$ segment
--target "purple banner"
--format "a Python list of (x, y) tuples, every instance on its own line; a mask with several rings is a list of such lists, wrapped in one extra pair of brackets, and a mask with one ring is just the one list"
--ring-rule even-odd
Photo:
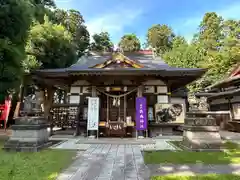
[(146, 130), (147, 128), (147, 111), (146, 106), (147, 106), (146, 102), (146, 98), (144, 97), (137, 97), (136, 100), (136, 121), (135, 119), (136, 123), (136, 130)]

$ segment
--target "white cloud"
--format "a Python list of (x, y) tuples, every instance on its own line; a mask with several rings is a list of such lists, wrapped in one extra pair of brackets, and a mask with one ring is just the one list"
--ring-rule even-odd
[[(196, 33), (198, 26), (200, 23), (204, 15), (204, 12), (203, 14), (196, 16), (191, 17), (186, 19), (182, 19), (178, 22), (178, 26), (176, 26), (176, 27), (177, 33), (183, 35), (188, 41), (192, 40), (194, 33)], [(225, 19), (240, 19), (240, 2), (237, 3), (231, 4), (230, 4), (222, 9), (209, 10), (209, 12), (215, 12), (219, 15), (223, 17)]]
[(126, 9), (126, 7), (124, 8), (117, 8), (113, 9), (109, 12), (107, 12), (103, 14), (99, 14), (99, 15), (88, 20), (86, 20), (86, 24), (89, 31), (92, 36), (94, 33), (98, 33), (103, 31), (107, 31), (113, 37), (117, 37), (119, 38), (122, 34), (125, 27), (130, 25), (135, 23), (133, 22), (144, 12), (140, 9)]
[(66, 10), (71, 8), (73, 4), (73, 2), (76, 0), (54, 0), (56, 5), (57, 5), (58, 8), (65, 9)]
[(216, 12), (224, 18), (227, 19), (240, 19), (240, 2), (233, 4), (229, 6), (228, 7), (218, 11)]

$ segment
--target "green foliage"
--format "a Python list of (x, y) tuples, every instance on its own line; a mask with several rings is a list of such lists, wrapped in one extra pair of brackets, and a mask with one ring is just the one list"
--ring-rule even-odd
[[(225, 142), (221, 145), (224, 150), (224, 151), (213, 152), (213, 151), (204, 152), (204, 151), (200, 152), (192, 151), (193, 152), (179, 150), (177, 151), (165, 151), (167, 150), (151, 152), (146, 151), (144, 154), (144, 160), (146, 164), (159, 164), (163, 163), (170, 164), (194, 164), (198, 163), (205, 164), (236, 164), (240, 163), (240, 156), (239, 158), (240, 149), (239, 144), (234, 143), (230, 142)], [(181, 147), (179, 147), (180, 141), (171, 141), (170, 143), (181, 149)]]
[(175, 67), (194, 68), (199, 67), (199, 65), (198, 64), (203, 61), (204, 57), (203, 58), (203, 54), (201, 54), (197, 46), (191, 45), (190, 45), (185, 41), (183, 37), (175, 37), (172, 43), (173, 45), (173, 46), (172, 50), (167, 52), (163, 54), (163, 59), (170, 65)]
[(200, 24), (199, 28), (198, 39), (199, 41), (206, 50), (212, 51), (216, 51), (219, 47), (221, 45), (222, 31), (222, 24), (223, 20), (222, 17), (218, 16), (215, 12), (210, 12), (212, 13), (206, 13), (203, 18), (202, 22)]
[(23, 44), (27, 38), (28, 33), (27, 32), (29, 28), (32, 21), (32, 13), (33, 13), (31, 9), (32, 5), (28, 0), (1, 0), (0, 3), (0, 39), (8, 39), (11, 43), (16, 44)]
[(31, 1), (33, 5), (34, 13), (34, 17), (38, 22), (43, 23), (44, 21), (44, 16), (46, 15), (51, 16), (52, 14), (51, 8), (52, 9), (56, 7), (54, 0), (31, 0)]
[(0, 180), (55, 180), (61, 171), (69, 166), (76, 157), (76, 151), (63, 150), (59, 150), (47, 149), (40, 152), (7, 152), (2, 150), (4, 142), (0, 140), (0, 155), (1, 159), (0, 164)]
[(139, 51), (141, 47), (141, 45), (140, 41), (136, 35), (134, 34), (127, 34), (125, 35), (121, 38), (121, 39), (119, 43), (119, 47), (120, 47), (122, 51), (126, 52), (130, 52)]
[(75, 10), (71, 9), (67, 11), (60, 9), (56, 9), (50, 17), (50, 20), (55, 24), (62, 24), (71, 34), (73, 38), (72, 40), (74, 45), (76, 46), (76, 50), (78, 57), (81, 57), (89, 46), (90, 44), (90, 36), (88, 31), (85, 25), (84, 24), (84, 20), (80, 12)]
[(32, 22), (32, 18), (33, 14), (32, 8), (33, 6), (30, 1), (26, 0), (0, 0), (0, 27), (1, 25), (0, 34), (0, 93), (5, 95), (10, 91), (14, 89), (19, 83), (21, 78), (22, 68), (22, 60), (24, 59), (25, 55), (24, 47), (26, 43), (30, 26)]
[(189, 175), (174, 175), (172, 172), (171, 175), (155, 176), (151, 177), (151, 180), (236, 180), (240, 179), (240, 177), (239, 175), (231, 174), (207, 174), (193, 175), (195, 176)]
[(148, 29), (147, 36), (147, 41), (150, 46), (156, 50), (157, 54), (161, 55), (168, 51), (172, 48), (172, 43), (173, 39), (175, 36), (172, 30), (169, 26), (165, 25), (156, 24), (158, 25), (153, 25), (152, 27)]
[(91, 45), (91, 50), (99, 52), (107, 52), (111, 51), (113, 47), (113, 43), (111, 42), (109, 33), (107, 32), (102, 32), (98, 34), (95, 34), (91, 37), (93, 38), (93, 43)]
[(190, 43), (186, 42), (183, 37), (174, 37), (172, 43), (172, 47), (167, 50), (163, 54), (159, 53), (166, 61), (170, 65), (178, 67), (197, 68), (207, 68), (208, 72), (200, 79), (188, 86), (191, 92), (197, 91), (223, 78), (231, 68), (234, 65), (238, 62), (240, 62), (240, 21), (232, 20), (226, 20), (214, 13), (206, 13), (199, 27), (199, 32), (195, 34), (193, 41)]
[(26, 50), (28, 54), (34, 56), (41, 66), (41, 68), (62, 68), (67, 67), (71, 65), (77, 61), (77, 55), (75, 47), (73, 43), (72, 42), (72, 37), (71, 33), (68, 32), (64, 26), (60, 25), (54, 24), (48, 20), (45, 15), (45, 22), (42, 24), (38, 23), (31, 28), (29, 41)]

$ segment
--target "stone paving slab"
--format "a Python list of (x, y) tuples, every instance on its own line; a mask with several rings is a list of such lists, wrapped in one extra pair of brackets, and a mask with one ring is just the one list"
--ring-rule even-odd
[(67, 140), (66, 140), (62, 142), (52, 146), (49, 148), (56, 149), (64, 149), (75, 150), (79, 150), (83, 151), (87, 150), (90, 146), (90, 144), (78, 144), (76, 143), (80, 140), (78, 139), (69, 139)]
[(236, 132), (224, 131), (220, 131), (221, 138), (225, 140), (240, 140), (240, 133)]
[(87, 149), (69, 168), (59, 175), (58, 180), (119, 180), (150, 180), (150, 174), (147, 166), (145, 166), (140, 147), (139, 145), (127, 145), (105, 144), (91, 144)]
[(154, 144), (150, 144), (140, 145), (141, 149), (141, 150), (145, 151), (160, 150), (176, 150), (176, 148), (170, 144), (168, 143), (169, 139), (155, 139), (155, 143)]
[(240, 164), (224, 165), (212, 165), (196, 164), (180, 165), (176, 165), (168, 164), (170, 165), (164, 164), (160, 164), (158, 165), (148, 165), (148, 167), (150, 171), (152, 176), (163, 175), (169, 175), (167, 174), (176, 175), (187, 175), (206, 174), (240, 174)]
[[(116, 142), (113, 144), (120, 145), (138, 145), (142, 151), (149, 150), (175, 150), (175, 149), (172, 145), (168, 143), (169, 139), (158, 139), (153, 141), (145, 140), (137, 140), (137, 142), (128, 142), (131, 140), (123, 140), (115, 139)], [(73, 138), (64, 141), (49, 148), (62, 149), (71, 149), (82, 150), (86, 150), (91, 146), (91, 142), (92, 144), (96, 144), (95, 142), (99, 141), (98, 140), (94, 140), (94, 143), (92, 143), (92, 140), (87, 140), (89, 141), (84, 140), (86, 143), (79, 143), (84, 141), (83, 140), (78, 138)], [(110, 144), (109, 142), (107, 143), (105, 143), (106, 144)], [(148, 141), (148, 144), (144, 144), (147, 143)], [(87, 143), (88, 141), (88, 144), (85, 144)], [(102, 143), (99, 144), (104, 144)], [(106, 141), (105, 139), (104, 141)], [(146, 143), (143, 143), (144, 142)]]
[(76, 143), (83, 144), (113, 144), (122, 145), (131, 144), (135, 145), (146, 144), (154, 144), (155, 142), (155, 140), (151, 138), (138, 139), (134, 138), (104, 138), (94, 139), (82, 138)]

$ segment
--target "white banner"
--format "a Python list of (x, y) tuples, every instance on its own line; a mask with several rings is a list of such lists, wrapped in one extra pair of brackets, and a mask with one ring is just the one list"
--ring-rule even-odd
[(99, 120), (99, 98), (97, 97), (89, 97), (88, 100), (88, 119), (87, 130), (98, 130)]

